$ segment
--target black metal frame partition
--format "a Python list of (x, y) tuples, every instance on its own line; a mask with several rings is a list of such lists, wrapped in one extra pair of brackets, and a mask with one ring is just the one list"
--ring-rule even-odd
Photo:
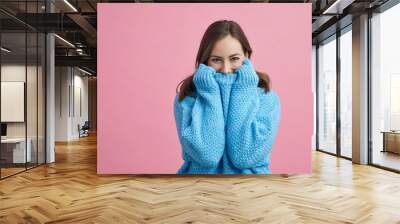
[[(352, 160), (352, 158), (345, 156), (341, 155), (341, 131), (340, 102), (341, 104), (340, 97), (341, 90), (340, 87), (341, 76), (340, 57), (340, 38), (343, 34), (347, 32), (352, 32), (348, 29), (353, 25), (351, 23), (343, 28), (339, 29), (333, 34), (320, 41), (316, 46), (315, 50), (316, 58), (315, 78), (316, 82), (315, 87), (316, 85), (316, 146), (316, 151), (318, 151), (349, 160)], [(335, 39), (330, 41), (336, 41), (336, 154), (319, 148), (319, 105), (320, 92), (319, 85), (319, 47), (320, 43), (324, 42), (331, 38), (335, 35)]]
[[(1, 70), (2, 71), (1, 67), (2, 57), (2, 53), (0, 48), (0, 124), (2, 123), (1, 120), (1, 80), (2, 74)], [(2, 24), (0, 21), (0, 47), (2, 47), (2, 31), (1, 33), (2, 28)], [(1, 147), (1, 143), (0, 146), (0, 163), (1, 165), (1, 160), (2, 156), (1, 155), (2, 152)], [(0, 165), (0, 180), (3, 178), (1, 178), (2, 176), (2, 172), (1, 172), (2, 170)], [(1, 137), (1, 133), (0, 135)]]
[[(2, 169), (0, 166), (0, 180), (2, 180), (42, 165), (47, 163), (47, 158), (47, 110), (47, 65), (47, 33), (36, 29), (24, 22), (23, 22), (25, 29), (23, 33), (25, 34), (25, 73), (24, 96), (24, 111), (25, 133), (25, 169), (11, 174), (6, 176), (2, 176)], [(27, 147), (28, 133), (27, 100), (28, 92), (27, 94), (28, 68), (28, 26), (36, 35), (36, 106), (36, 147), (36, 163), (32, 166), (28, 167), (28, 158)], [(42, 42), (44, 49), (41, 53), (43, 53), (42, 58), (44, 61), (44, 65), (42, 71), (43, 95), (42, 105), (44, 116), (42, 116), (43, 128), (43, 141), (42, 150), (44, 154), (42, 156), (44, 160), (43, 163), (39, 163), (39, 95), (39, 68), (38, 70), (39, 62), (39, 33), (44, 34)], [(27, 21), (27, 6), (28, 0), (24, 1), (25, 5), (25, 21)], [(0, 46), (2, 46), (2, 36), (3, 32), (0, 31)], [(36, 0), (36, 11), (39, 12), (38, 10), (39, 0)], [(0, 52), (0, 67), (1, 69), (2, 63), (2, 57)], [(1, 157), (1, 143), (0, 145), (0, 159)], [(1, 82), (1, 72), (0, 68), (0, 80)], [(0, 124), (1, 122), (1, 113), (0, 115)], [(0, 94), (0, 102), (1, 100), (1, 92)], [(46, 11), (47, 13), (47, 6)]]

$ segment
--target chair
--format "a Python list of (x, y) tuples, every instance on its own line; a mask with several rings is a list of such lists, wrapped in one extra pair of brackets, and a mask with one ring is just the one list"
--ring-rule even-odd
[(89, 121), (85, 121), (84, 125), (80, 127), (80, 124), (78, 124), (79, 138), (82, 137), (86, 137), (90, 134), (88, 132), (90, 128)]

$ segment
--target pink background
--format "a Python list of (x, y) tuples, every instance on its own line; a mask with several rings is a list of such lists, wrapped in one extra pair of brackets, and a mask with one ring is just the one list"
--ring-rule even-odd
[(201, 38), (208, 25), (217, 20), (224, 19), (234, 20), (239, 23), (247, 36), (253, 49), (252, 61), (257, 70), (264, 71), (270, 75), (273, 88), (281, 98), (281, 122), (276, 141), (272, 149), (270, 169), (272, 173), (311, 173), (311, 140), (313, 128), (313, 103), (311, 81), (311, 3), (297, 4), (241, 3), (230, 4), (200, 3), (169, 4), (145, 3), (121, 4), (99, 3), (98, 8), (98, 138), (97, 171), (101, 174), (168, 174), (175, 173), (183, 162), (173, 114), (173, 101), (177, 84), (195, 70), (195, 58)]

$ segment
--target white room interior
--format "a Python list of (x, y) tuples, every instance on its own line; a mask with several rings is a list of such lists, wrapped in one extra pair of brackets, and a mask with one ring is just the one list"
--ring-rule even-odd
[(89, 93), (88, 89), (89, 77), (76, 67), (56, 67), (55, 69), (56, 76), (55, 83), (55, 127), (56, 131), (55, 136), (55, 141), (68, 141), (79, 138), (78, 125), (82, 126), (89, 117), (88, 105)]

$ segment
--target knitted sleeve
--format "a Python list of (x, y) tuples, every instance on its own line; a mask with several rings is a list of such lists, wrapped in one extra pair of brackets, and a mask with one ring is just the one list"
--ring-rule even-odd
[(240, 169), (252, 168), (264, 165), (269, 165), (267, 159), (270, 152), (276, 136), (280, 120), (280, 104), (278, 95), (272, 91), (266, 93), (258, 87), (259, 78), (248, 59), (242, 65), (236, 72), (238, 76), (232, 87), (227, 122), (227, 148), (228, 154), (231, 159), (234, 166)]
[(185, 159), (185, 155), (189, 156), (190, 160), (194, 161), (205, 167), (216, 167), (218, 164), (223, 154), (225, 146), (225, 135), (223, 111), (219, 87), (214, 77), (216, 71), (212, 68), (201, 63), (194, 75), (193, 81), (196, 87), (196, 97), (186, 96), (180, 103), (176, 95), (174, 103), (174, 112), (177, 130), (182, 148), (183, 158)]

